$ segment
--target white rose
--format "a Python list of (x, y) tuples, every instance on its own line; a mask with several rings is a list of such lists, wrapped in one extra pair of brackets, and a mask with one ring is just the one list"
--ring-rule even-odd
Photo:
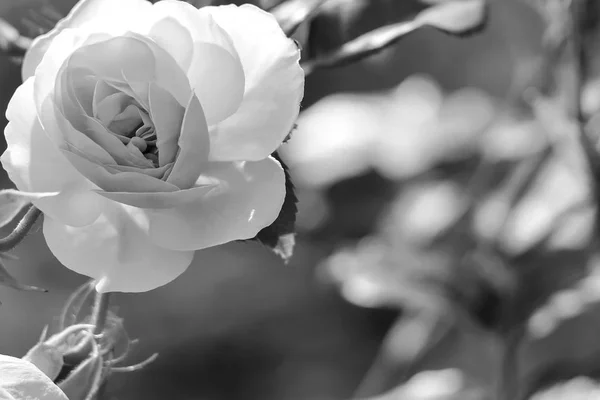
[(51, 252), (68, 268), (99, 280), (98, 291), (144, 292), (168, 283), (182, 273), (192, 261), (194, 251), (234, 240), (251, 238), (277, 218), (285, 196), (285, 178), (281, 165), (271, 156), (294, 126), (303, 94), (304, 74), (299, 65), (299, 51), (293, 41), (287, 38), (272, 15), (251, 5), (196, 8), (182, 1), (161, 1), (153, 5), (145, 0), (82, 0), (51, 32), (36, 39), (25, 58), (23, 68), (24, 83), (16, 90), (7, 110), (8, 125), (5, 132), (8, 147), (0, 160), (19, 190), (30, 192), (55, 192), (59, 194), (33, 201), (45, 213), (43, 232)]

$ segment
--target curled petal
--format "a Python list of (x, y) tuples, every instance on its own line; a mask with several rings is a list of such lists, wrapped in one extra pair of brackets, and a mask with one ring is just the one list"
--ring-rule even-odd
[(154, 124), (157, 136), (157, 141), (156, 145), (158, 149), (159, 165), (162, 166), (174, 161), (178, 150), (178, 141), (185, 110), (169, 93), (155, 84), (150, 84), (149, 91), (149, 102), (151, 118)]
[(184, 272), (191, 262), (193, 255), (193, 251), (174, 251), (156, 245), (150, 241), (147, 234), (148, 222), (143, 210), (114, 202), (110, 202), (100, 217), (93, 224), (76, 228), (67, 226), (52, 218), (45, 218), (43, 230), (49, 248), (61, 263), (74, 271), (93, 278), (99, 281), (97, 289), (104, 292), (141, 292), (150, 290), (166, 284)]
[(275, 220), (282, 206), (285, 195), (285, 177), (281, 165), (274, 159), (270, 157), (264, 160), (256, 162), (228, 163), (210, 163), (208, 170), (203, 172), (197, 184), (209, 182), (215, 186), (198, 200), (176, 208), (160, 210), (147, 210), (150, 220), (150, 236), (154, 242), (169, 249), (182, 250), (196, 250), (225, 243), (230, 241), (252, 238), (263, 228)]
[(96, 28), (102, 31), (112, 30), (128, 26), (133, 21), (140, 18), (143, 13), (148, 12), (151, 8), (151, 4), (145, 0), (81, 0), (76, 4), (65, 18), (58, 22), (54, 28), (49, 32), (36, 38), (27, 52), (23, 61), (22, 74), (23, 81), (34, 75), (37, 67), (40, 63), (47, 51), (50, 45), (57, 35), (66, 29), (73, 28), (78, 28), (93, 23)]
[(218, 124), (211, 132), (211, 151), (210, 158), (217, 161), (234, 160), (259, 160), (268, 156), (277, 149), (291, 129), (298, 115), (300, 103), (303, 96), (304, 73), (299, 65), (300, 51), (292, 40), (287, 38), (272, 15), (252, 5), (237, 6), (206, 7), (201, 9), (213, 16), (217, 23), (226, 30), (232, 39), (242, 64), (245, 76), (245, 94), (239, 107), (233, 115)]
[(62, 154), (81, 174), (97, 185), (97, 187), (105, 191), (116, 192), (126, 191), (133, 192), (171, 192), (180, 189), (173, 184), (161, 180), (152, 176), (137, 172), (121, 171), (115, 169), (107, 168), (91, 161), (85, 157), (71, 151), (63, 150)]
[(210, 143), (208, 133), (208, 128), (202, 107), (197, 97), (192, 95), (185, 111), (178, 140), (179, 152), (172, 171), (167, 180), (168, 183), (175, 185), (182, 189), (186, 189), (192, 187), (205, 166), (207, 162), (210, 149)]
[(10, 102), (7, 111), (8, 124), (5, 130), (5, 135), (7, 142), (7, 149), (0, 159), (4, 168), (8, 173), (10, 178), (20, 190), (30, 192), (57, 192), (57, 195), (34, 200), (35, 205), (41, 209), (45, 214), (50, 215), (70, 225), (85, 225), (96, 219), (101, 211), (103, 198), (90, 191), (97, 188), (76, 170), (63, 156), (46, 135), (37, 119), (33, 102), (33, 77), (18, 88)]

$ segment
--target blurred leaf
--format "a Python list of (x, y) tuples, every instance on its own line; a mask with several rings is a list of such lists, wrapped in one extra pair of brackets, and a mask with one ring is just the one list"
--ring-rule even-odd
[(26, 206), (30, 204), (31, 200), (37, 199), (51, 195), (55, 193), (29, 193), (11, 189), (6, 189), (1, 191), (0, 192), (0, 228), (11, 222)]
[(480, 31), (485, 25), (487, 14), (487, 5), (486, 0), (456, 0), (444, 2), (421, 12), (415, 19), (423, 25), (427, 25), (450, 34), (459, 35), (464, 35), (474, 33)]
[(279, 23), (283, 31), (289, 36), (294, 33), (297, 28), (301, 24), (321, 7), (327, 0), (288, 0), (276, 6), (270, 11), (275, 17)]
[(255, 238), (268, 247), (286, 262), (292, 256), (295, 243), (295, 226), (297, 210), (297, 199), (292, 181), (287, 167), (276, 152), (272, 156), (279, 161), (284, 170), (286, 181), (286, 194), (282, 208), (276, 220), (269, 226), (261, 230)]
[(600, 301), (600, 291), (599, 284), (600, 267), (590, 262), (590, 253), (570, 250), (554, 251), (541, 250), (516, 260), (514, 269), (517, 273), (518, 287), (510, 303), (510, 313), (506, 316), (505, 327), (509, 330), (522, 324), (527, 324), (531, 337), (538, 338), (547, 336), (566, 319), (573, 318), (585, 311), (588, 304)]
[(429, 26), (449, 34), (461, 36), (477, 32), (485, 26), (487, 5), (485, 0), (457, 0), (434, 6), (420, 12), (412, 19), (380, 27), (373, 30), (345, 43), (337, 49), (322, 55), (315, 55), (313, 59), (303, 62), (303, 68), (308, 75), (318, 68), (334, 67), (341, 66), (357, 61), (383, 50), (417, 29), (422, 27)]
[(47, 292), (47, 290), (42, 288), (22, 284), (17, 281), (0, 262), (0, 286), (5, 286), (10, 287), (14, 289), (26, 291), (32, 291)]
[(587, 400), (596, 398), (600, 398), (600, 385), (596, 379), (584, 376), (579, 376), (572, 379), (556, 383), (547, 388), (541, 389), (530, 397), (531, 400), (561, 400), (565, 399), (572, 400)]

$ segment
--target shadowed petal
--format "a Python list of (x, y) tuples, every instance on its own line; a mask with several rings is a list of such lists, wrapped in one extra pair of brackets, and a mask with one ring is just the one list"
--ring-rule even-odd
[(156, 245), (149, 240), (147, 233), (148, 222), (142, 209), (111, 202), (102, 214), (92, 225), (76, 228), (67, 226), (52, 218), (45, 218), (43, 230), (49, 248), (59, 261), (68, 268), (99, 281), (97, 290), (105, 292), (141, 292), (148, 291), (168, 283), (185, 271), (191, 262), (194, 254), (192, 251), (172, 251)]
[(34, 204), (41, 209), (44, 213), (71, 225), (85, 225), (96, 219), (101, 211), (104, 200), (96, 194), (90, 191), (97, 188), (82, 175), (64, 158), (59, 149), (49, 140), (38, 121), (33, 101), (33, 78), (30, 78), (18, 88), (10, 102), (7, 111), (7, 118), (9, 122), (5, 130), (7, 149), (0, 159), (4, 168), (19, 190), (30, 192), (60, 192), (57, 196), (35, 200)]

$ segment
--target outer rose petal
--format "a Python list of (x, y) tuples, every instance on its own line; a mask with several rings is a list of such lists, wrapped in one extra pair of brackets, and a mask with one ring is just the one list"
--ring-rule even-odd
[(281, 165), (274, 159), (270, 157), (258, 162), (232, 163), (211, 163), (196, 184), (212, 182), (216, 187), (192, 203), (184, 204), (179, 207), (165, 210), (147, 210), (150, 220), (150, 236), (154, 242), (169, 249), (182, 250), (195, 250), (209, 247), (236, 240), (253, 238), (260, 230), (274, 221), (280, 212), (285, 195), (285, 177)]
[(0, 400), (22, 400), (26, 399), (47, 400), (68, 400), (65, 394), (41, 371), (36, 366), (29, 362), (18, 358), (2, 355), (0, 355)]
[(259, 160), (268, 156), (277, 149), (291, 129), (298, 115), (304, 87), (304, 73), (299, 65), (300, 51), (292, 40), (287, 38), (272, 15), (252, 5), (239, 6), (204, 7), (199, 11), (210, 13), (232, 38), (243, 67), (246, 81), (245, 94), (239, 109), (231, 116), (218, 124), (211, 134), (211, 159), (219, 161), (232, 160)]
[(54, 38), (65, 29), (72, 28), (77, 28), (92, 23), (100, 28), (100, 32), (109, 29), (124, 27), (131, 24), (131, 22), (141, 18), (141, 14), (147, 11), (151, 8), (151, 3), (146, 0), (80, 0), (72, 9), (66, 17), (57, 23), (57, 25), (49, 32), (36, 38), (27, 52), (23, 60), (22, 75), (23, 81), (34, 75), (36, 69), (46, 52)]
[[(210, 14), (202, 11), (183, 1), (162, 0), (156, 3), (152, 9), (148, 21), (148, 26), (142, 29), (142, 33), (148, 32), (159, 44), (167, 49), (180, 49), (192, 56), (189, 60), (178, 55), (174, 56), (182, 67), (186, 70), (191, 84), (200, 100), (209, 125), (217, 123), (232, 115), (238, 108), (243, 97), (245, 85), (243, 68), (231, 38), (225, 30), (216, 23)], [(187, 31), (189, 37), (185, 37), (176, 26)], [(192, 47), (188, 48), (188, 38), (192, 43)]]
[(7, 149), (0, 159), (4, 168), (19, 190), (30, 192), (60, 192), (57, 196), (35, 200), (34, 202), (43, 212), (71, 225), (87, 225), (96, 219), (100, 213), (105, 199), (90, 191), (97, 187), (83, 177), (62, 155), (52, 142), (47, 137), (38, 121), (33, 100), (33, 78), (30, 78), (17, 89), (10, 102), (7, 111), (7, 118), (9, 122), (5, 130)]
[(62, 264), (76, 272), (83, 274), (98, 280), (97, 290), (105, 292), (141, 292), (148, 291), (168, 283), (185, 271), (193, 259), (194, 251), (173, 251), (156, 245), (150, 241), (147, 234), (148, 222), (143, 210), (110, 201), (103, 213), (92, 225), (76, 228), (67, 226), (52, 218), (45, 218), (43, 230), (46, 241), (51, 251)]

